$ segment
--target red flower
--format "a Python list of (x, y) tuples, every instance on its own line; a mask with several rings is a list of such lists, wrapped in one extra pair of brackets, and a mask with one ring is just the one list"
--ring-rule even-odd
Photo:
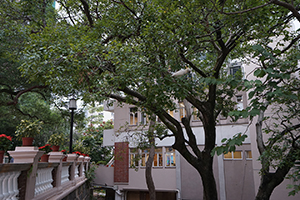
[(4, 150), (6, 151), (9, 147), (11, 145), (12, 137), (10, 136), (4, 135), (6, 134), (1, 134), (0, 137), (0, 150)]
[(39, 147), (39, 150), (42, 150), (46, 152), (44, 153), (48, 153), (52, 151), (52, 148), (50, 144), (46, 144), (46, 145)]

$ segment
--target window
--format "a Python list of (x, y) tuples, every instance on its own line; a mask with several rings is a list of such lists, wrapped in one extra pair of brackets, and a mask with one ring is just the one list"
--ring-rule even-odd
[(233, 75), (234, 76), (237, 72), (241, 70), (241, 66), (239, 65), (234, 65), (230, 67), (230, 75)]
[(130, 108), (130, 125), (137, 125), (138, 121), (138, 112), (136, 111), (138, 111), (136, 107), (132, 107), (134, 108)]
[(246, 159), (250, 159), (248, 160), (252, 159), (252, 152), (250, 150), (246, 150), (248, 151), (245, 151)]
[(236, 95), (237, 109), (238, 110), (240, 111), (243, 110), (243, 106), (244, 108), (243, 103), (243, 99), (242, 95), (238, 95), (237, 97)]
[(153, 164), (153, 166), (158, 167), (158, 166), (162, 166), (162, 148), (160, 147), (161, 148), (156, 148), (155, 151), (154, 159)]
[(147, 114), (143, 112), (141, 114), (141, 124), (145, 124), (144, 125), (148, 124), (149, 120), (149, 118)]
[(141, 166), (146, 166), (146, 161), (148, 160), (149, 154), (149, 150), (143, 150), (142, 153)]
[[(160, 147), (155, 149), (155, 153), (153, 162), (153, 166), (156, 167), (162, 166), (162, 148)], [(145, 150), (143, 150), (142, 155), (141, 167), (142, 166), (146, 166), (146, 163), (148, 159), (149, 155), (149, 149)]]
[(166, 147), (165, 158), (165, 166), (167, 167), (171, 167), (176, 166), (175, 154), (175, 150), (174, 149), (170, 147)]
[(134, 149), (130, 149), (130, 154), (129, 152), (130, 156), (129, 154), (130, 161), (129, 164), (130, 162), (130, 167), (133, 168), (138, 166), (139, 158), (138, 151), (135, 147)]
[(183, 117), (186, 117), (185, 108), (184, 103), (183, 102), (179, 102), (179, 115), (181, 120)]
[(198, 115), (198, 111), (197, 108), (193, 107), (193, 119), (192, 120), (196, 121), (200, 121), (200, 119)]
[(242, 158), (242, 151), (237, 151), (233, 152), (229, 152), (225, 154), (224, 153), (224, 158), (225, 160), (228, 159), (241, 160)]

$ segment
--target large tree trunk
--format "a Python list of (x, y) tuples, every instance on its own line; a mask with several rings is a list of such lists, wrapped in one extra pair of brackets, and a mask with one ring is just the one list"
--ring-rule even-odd
[(212, 165), (212, 158), (204, 158), (202, 162), (201, 163), (203, 164), (198, 164), (197, 170), (201, 176), (201, 178), (203, 186), (203, 199), (206, 200), (216, 200), (218, 199), (218, 195), (217, 191), (216, 184), (213, 172)]
[(199, 172), (202, 178), (204, 197), (205, 200), (217, 200), (218, 198), (218, 194), (215, 180), (213, 170), (213, 158), (211, 155), (211, 153), (216, 143), (216, 130), (214, 114), (213, 109), (212, 109), (210, 113), (204, 116), (203, 117), (203, 125), (205, 133), (205, 146), (203, 152), (202, 150), (201, 159), (201, 163), (198, 168), (200, 169)]
[(217, 190), (216, 183), (213, 172), (213, 157), (211, 156), (211, 152), (215, 145), (216, 132), (214, 119), (212, 114), (211, 116), (207, 115), (204, 120), (205, 122), (203, 123), (205, 134), (205, 144), (203, 152), (198, 147), (197, 142), (194, 134), (192, 134), (192, 130), (190, 126), (189, 119), (182, 119), (182, 123), (184, 124), (187, 134), (189, 138), (189, 144), (192, 150), (195, 155), (191, 154), (191, 152), (187, 149), (183, 138), (176, 137), (176, 143), (172, 146), (181, 153), (180, 154), (198, 171), (199, 175), (200, 174), (203, 186), (203, 200), (218, 200), (218, 194)]
[[(277, 168), (275, 172), (271, 173), (270, 172), (270, 166), (269, 159), (263, 156), (261, 158), (262, 169), (260, 186), (259, 187), (255, 200), (269, 200), (272, 193), (275, 188), (284, 181), (284, 179), (292, 167), (294, 162), (296, 161), (295, 157), (296, 151), (294, 147), (291, 147), (289, 151), (284, 157), (281, 161), (281, 163)], [(257, 145), (260, 155), (262, 155), (266, 149), (270, 150), (275, 143), (276, 140), (274, 139), (266, 145), (264, 144), (263, 137), (263, 127), (264, 111), (260, 111), (260, 114), (257, 119), (256, 126), (256, 133)], [(288, 130), (283, 130), (280, 135), (283, 136), (287, 131)], [(297, 128), (298, 126), (297, 125), (292, 128)], [(277, 137), (280, 138), (282, 137)]]
[(255, 200), (269, 200), (270, 197), (273, 191), (278, 184), (279, 184), (278, 181), (281, 183), (283, 180), (284, 179), (280, 180), (280, 181), (273, 178), (273, 175), (268, 173), (263, 175), (262, 174), (261, 181)]
[(156, 200), (156, 195), (154, 182), (152, 176), (152, 166), (155, 154), (155, 146), (154, 129), (155, 121), (153, 120), (150, 121), (148, 136), (150, 144), (150, 149), (149, 156), (146, 163), (146, 168), (145, 173), (146, 181), (149, 193), (150, 200)]

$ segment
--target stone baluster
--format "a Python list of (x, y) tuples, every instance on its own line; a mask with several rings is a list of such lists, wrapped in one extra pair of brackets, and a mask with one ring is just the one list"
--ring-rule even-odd
[(14, 175), (12, 179), (12, 191), (11, 189), (12, 194), (11, 198), (12, 200), (16, 200), (19, 198), (15, 197), (19, 194), (18, 183), (18, 178), (21, 173), (21, 171), (16, 171), (15, 170)]
[(61, 180), (61, 184), (62, 184), (69, 181), (69, 166), (64, 166), (62, 167)]
[(37, 195), (45, 192), (53, 187), (51, 183), (53, 182), (52, 175), (52, 170), (55, 168), (51, 167), (53, 168), (49, 168), (39, 169), (37, 171), (37, 177), (35, 189), (35, 196), (37, 196)]
[(5, 175), (5, 176), (3, 180), (3, 184), (2, 189), (3, 187), (3, 193), (2, 193), (5, 200), (9, 195), (8, 186), (8, 182), (10, 175), (9, 171), (8, 173), (4, 173)]
[(3, 188), (4, 182), (3, 181), (5, 177), (5, 174), (7, 173), (1, 173), (0, 176), (0, 199), (3, 199), (4, 197), (3, 192)]
[(13, 199), (11, 200), (17, 199), (16, 196), (17, 196), (19, 192), (17, 183), (16, 179), (17, 179), (21, 172), (17, 171), (13, 171), (11, 172), (7, 172), (1, 173), (0, 178), (0, 199)]
[(76, 166), (75, 169), (75, 178), (79, 177), (79, 172), (78, 167), (80, 166)]

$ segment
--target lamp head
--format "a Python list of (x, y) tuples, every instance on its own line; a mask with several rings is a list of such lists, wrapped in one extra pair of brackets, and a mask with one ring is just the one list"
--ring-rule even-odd
[(71, 100), (70, 98), (69, 105), (69, 109), (72, 110), (76, 110), (77, 109), (76, 100), (77, 99), (72, 98)]

